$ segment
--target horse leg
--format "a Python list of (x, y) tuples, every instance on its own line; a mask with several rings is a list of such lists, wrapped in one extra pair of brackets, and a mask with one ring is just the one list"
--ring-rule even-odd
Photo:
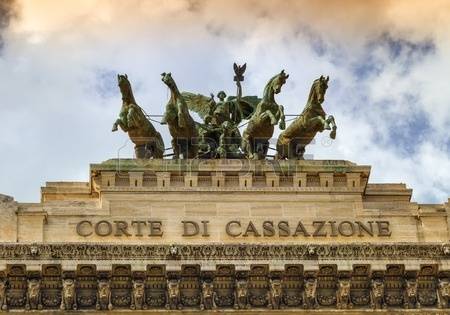
[(171, 142), (173, 151), (173, 159), (178, 159), (179, 157), (180, 152), (178, 143), (177, 142), (176, 138), (172, 138)]
[(118, 130), (119, 120), (118, 118), (114, 123), (112, 128), (112, 132), (114, 132)]
[(283, 106), (279, 105), (279, 109), (277, 115), (279, 118), (279, 128), (282, 130), (284, 130), (286, 127), (285, 121), (284, 108)]
[(260, 142), (256, 142), (255, 145), (256, 146), (255, 149), (254, 159), (259, 160), (259, 159), (263, 159), (264, 155), (264, 143)]
[(331, 129), (329, 120), (327, 119), (323, 119), (323, 118), (319, 116), (320, 119), (323, 125), (323, 129), (328, 130), (330, 130)]
[(300, 160), (304, 159), (303, 155), (305, 151), (305, 146), (299, 139), (295, 138), (294, 137), (287, 145), (287, 158), (290, 159), (296, 159)]
[(247, 156), (248, 159), (253, 159), (255, 154), (254, 145), (254, 140), (251, 138), (250, 138), (246, 140)]
[(125, 132), (129, 131), (128, 130), (128, 128), (126, 124), (119, 118), (120, 119), (117, 119), (113, 125), (112, 130), (112, 132), (114, 132), (118, 130), (118, 126), (119, 127)]
[(247, 157), (247, 158), (251, 158), (252, 154), (251, 146), (250, 144), (250, 140), (247, 133), (244, 132), (244, 133), (241, 140), (241, 148), (244, 153)]
[(329, 130), (331, 129), (327, 121), (320, 116), (316, 116), (318, 117), (311, 118), (309, 121), (309, 124), (308, 128), (309, 130), (318, 129), (318, 131)]
[(271, 125), (276, 125), (278, 120), (275, 116), (270, 110), (266, 110), (265, 112), (266, 116), (267, 116), (271, 119), (270, 120)]
[(332, 130), (330, 134), (330, 138), (335, 139), (336, 137), (336, 133), (337, 125), (336, 125), (334, 117), (331, 115), (329, 115), (326, 120), (329, 124), (331, 126)]
[(187, 113), (186, 114), (184, 110), (183, 112), (183, 106), (186, 106), (180, 101), (177, 102), (177, 107), (178, 123), (179, 127), (183, 128), (187, 126), (187, 121), (186, 117)]
[(304, 160), (305, 146), (299, 143), (297, 143), (295, 147), (295, 153), (294, 151), (295, 157), (299, 160)]
[(172, 102), (168, 102), (166, 106), (164, 115), (163, 116), (160, 123), (163, 125), (170, 123), (168, 122), (172, 120), (173, 120), (174, 112), (176, 115), (176, 106), (173, 105)]
[(197, 138), (193, 137), (191, 137), (186, 140), (186, 158), (192, 159), (197, 157), (198, 149), (198, 145)]
[(263, 154), (261, 158), (262, 159), (264, 159), (267, 155), (267, 154), (269, 147), (269, 141), (267, 140), (266, 139), (262, 145), (263, 153)]
[(335, 121), (334, 117), (332, 115), (328, 115), (326, 120), (328, 124), (329, 124), (331, 128), (335, 128), (337, 127)]
[(148, 144), (145, 144), (145, 159), (149, 159), (153, 157), (154, 157), (155, 147), (154, 143), (150, 142), (146, 143)]

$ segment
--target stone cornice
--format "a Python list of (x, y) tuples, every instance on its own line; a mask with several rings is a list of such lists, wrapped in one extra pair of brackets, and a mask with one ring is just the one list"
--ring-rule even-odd
[(263, 259), (278, 260), (311, 260), (334, 259), (371, 260), (389, 259), (412, 260), (422, 259), (445, 260), (450, 259), (450, 244), (422, 243), (370, 244), (366, 243), (332, 244), (277, 245), (251, 244), (219, 244), (197, 245), (178, 244), (168, 245), (139, 245), (84, 243), (53, 243), (49, 244), (37, 243), (30, 244), (20, 243), (0, 243), (0, 259), (7, 260), (44, 260), (48, 259), (71, 260), (75, 259), (84, 260), (126, 259), (131, 260), (141, 259), (156, 260), (230, 260), (234, 259), (245, 260), (259, 260)]
[(222, 160), (224, 159), (210, 160), (203, 160), (199, 159), (187, 160), (155, 159), (148, 160), (126, 159), (111, 159), (101, 163), (90, 165), (91, 172), (100, 171), (128, 172), (129, 171), (162, 171), (173, 172), (177, 171), (186, 172), (210, 171), (215, 172), (219, 170), (225, 172), (239, 172), (243, 171), (260, 172), (286, 171), (305, 172), (352, 172), (365, 173), (368, 177), (371, 167), (366, 165), (357, 165), (349, 161), (341, 160), (262, 160), (260, 161), (240, 159)]

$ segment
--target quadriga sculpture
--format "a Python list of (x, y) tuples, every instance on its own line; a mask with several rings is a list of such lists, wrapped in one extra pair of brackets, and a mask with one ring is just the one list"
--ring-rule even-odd
[(188, 158), (191, 159), (196, 157), (198, 148), (196, 144), (198, 133), (195, 122), (190, 115), (189, 110), (185, 101), (170, 73), (161, 73), (162, 81), (167, 85), (170, 90), (171, 95), (166, 107), (165, 113), (161, 123), (164, 124), (168, 124), (169, 130), (172, 137), (172, 146), (175, 159), (184, 159)]
[(333, 116), (327, 116), (322, 106), (325, 98), (325, 94), (328, 87), (329, 77), (321, 77), (315, 80), (312, 85), (306, 106), (301, 114), (291, 123), (287, 129), (280, 134), (277, 143), (277, 159), (303, 159), (305, 148), (313, 139), (318, 132), (322, 132), (324, 130), (331, 130), (330, 137), (335, 140), (337, 127)]
[(76, 295), (75, 280), (69, 278), (63, 280), (62, 296), (60, 309), (63, 310), (76, 310), (77, 308)]
[(243, 119), (248, 119), (252, 114), (256, 106), (260, 100), (255, 96), (242, 96), (242, 88), (241, 83), (244, 79), (244, 75), (246, 68), (246, 64), (240, 66), (234, 63), (233, 67), (235, 75), (233, 80), (236, 82), (237, 90), (236, 96), (231, 96), (227, 97), (224, 91), (220, 91), (217, 95), (220, 101), (216, 102), (213, 94), (209, 97), (199, 94), (188, 92), (181, 93), (185, 102), (190, 110), (196, 112), (205, 122), (196, 124), (199, 134), (199, 141), (198, 158), (242, 158), (242, 153), (240, 152), (241, 136), (238, 126)]
[(131, 140), (135, 145), (135, 153), (136, 157), (141, 159), (156, 158), (162, 158), (164, 151), (164, 143), (160, 134), (146, 117), (141, 107), (136, 102), (132, 90), (131, 85), (128, 79), (127, 75), (118, 75), (118, 83), (122, 96), (122, 107), (118, 118), (113, 125), (112, 132), (117, 131), (119, 126), (124, 132), (127, 132)]
[(285, 124), (284, 108), (276, 103), (274, 96), (280, 92), (282, 87), (289, 76), (282, 70), (281, 72), (270, 79), (266, 85), (264, 91), (263, 98), (258, 104), (255, 111), (251, 117), (245, 130), (242, 137), (242, 143), (241, 147), (249, 159), (265, 159), (269, 146), (269, 140), (273, 135), (275, 125), (278, 124), (280, 129), (284, 130)]

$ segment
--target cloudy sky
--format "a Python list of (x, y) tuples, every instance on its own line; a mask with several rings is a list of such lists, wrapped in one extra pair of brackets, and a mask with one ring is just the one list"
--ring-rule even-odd
[[(414, 189), (414, 200), (423, 203), (443, 203), (450, 195), (450, 0), (345, 1), (272, 1), (214, 0), (210, 1), (66, 0), (0, 0), (0, 193), (11, 195), (20, 201), (39, 202), (39, 189), (46, 181), (69, 180), (88, 180), (88, 165), (118, 156), (118, 149), (121, 157), (133, 157), (133, 147), (123, 132), (111, 133), (111, 126), (119, 111), (121, 102), (116, 80), (116, 73), (127, 73), (132, 83), (137, 101), (150, 114), (162, 114), (169, 93), (160, 80), (160, 72), (170, 71), (181, 89), (209, 95), (223, 89), (231, 95), (234, 91), (232, 62), (248, 63), (244, 87), (244, 94), (260, 95), (267, 80), (284, 68), (290, 75), (287, 84), (277, 98), (278, 103), (284, 105), (288, 114), (299, 114), (304, 107), (312, 81), (323, 74), (331, 76), (324, 109), (336, 118), (338, 129), (337, 141), (328, 144), (328, 132), (318, 135), (315, 144), (307, 148), (308, 157), (318, 159), (345, 159), (361, 164), (372, 165), (371, 182), (403, 182)], [(166, 127), (158, 126), (168, 144), (170, 140)]]

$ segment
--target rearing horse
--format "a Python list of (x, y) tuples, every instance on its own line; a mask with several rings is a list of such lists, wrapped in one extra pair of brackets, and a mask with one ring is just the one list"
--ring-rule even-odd
[(274, 98), (274, 95), (279, 93), (289, 76), (282, 70), (281, 72), (270, 79), (266, 85), (264, 91), (263, 98), (258, 104), (254, 113), (249, 120), (248, 125), (243, 134), (241, 147), (249, 159), (264, 159), (267, 153), (269, 146), (269, 140), (273, 135), (275, 125), (279, 124), (280, 129), (285, 129), (285, 119), (283, 106), (277, 104)]
[(287, 129), (283, 132), (280, 135), (277, 142), (277, 158), (280, 159), (292, 158), (303, 159), (303, 155), (305, 151), (305, 146), (310, 143), (318, 132), (322, 132), (324, 130), (332, 130), (329, 137), (335, 140), (337, 127), (333, 116), (329, 115), (327, 116), (322, 106), (328, 86), (329, 77), (321, 77), (315, 80), (312, 85), (307, 103), (303, 111)]
[(112, 132), (117, 131), (119, 126), (124, 132), (127, 132), (131, 140), (135, 145), (135, 154), (137, 158), (162, 158), (164, 151), (164, 143), (160, 134), (146, 117), (141, 107), (136, 102), (132, 90), (131, 85), (126, 74), (124, 75), (118, 75), (118, 83), (122, 96), (122, 107), (118, 118), (113, 125)]
[(182, 158), (184, 159), (189, 158), (194, 158), (197, 156), (198, 146), (196, 142), (197, 141), (198, 133), (195, 122), (189, 113), (187, 105), (184, 99), (170, 73), (161, 73), (162, 81), (167, 85), (170, 90), (171, 94), (170, 98), (167, 104), (165, 113), (161, 123), (164, 124), (168, 124), (169, 130), (172, 137), (172, 146), (175, 159)]

